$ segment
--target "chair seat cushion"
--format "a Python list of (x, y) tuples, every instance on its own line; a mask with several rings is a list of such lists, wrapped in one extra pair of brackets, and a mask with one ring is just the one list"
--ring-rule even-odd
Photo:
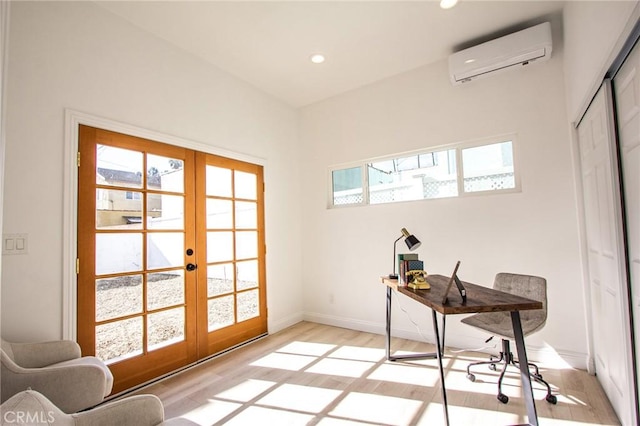
[[(460, 321), (466, 324), (473, 326), (504, 338), (514, 339), (514, 335), (512, 325), (511, 316), (509, 312), (491, 312), (475, 314)], [(528, 335), (542, 328), (546, 320), (546, 316), (543, 310), (534, 310), (532, 311), (521, 311), (520, 313), (523, 335)]]
[(84, 357), (73, 359), (50, 365), (49, 367), (64, 366), (91, 365), (99, 367), (104, 371), (106, 379), (104, 393), (104, 397), (108, 396), (111, 392), (113, 386), (113, 382), (114, 378), (110, 370), (104, 363), (104, 362), (97, 358), (92, 356), (84, 356)]

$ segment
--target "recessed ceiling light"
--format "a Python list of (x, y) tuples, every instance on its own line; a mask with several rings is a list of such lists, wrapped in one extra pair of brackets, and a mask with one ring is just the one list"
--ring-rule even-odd
[(315, 54), (310, 57), (311, 62), (318, 64), (323, 63), (325, 60), (325, 56), (321, 54)]
[(449, 9), (454, 7), (458, 2), (458, 0), (441, 0), (440, 3), (440, 7), (443, 9)]
[(469, 64), (474, 62), (477, 60), (472, 58), (470, 59), (468, 59), (464, 61), (465, 64)]

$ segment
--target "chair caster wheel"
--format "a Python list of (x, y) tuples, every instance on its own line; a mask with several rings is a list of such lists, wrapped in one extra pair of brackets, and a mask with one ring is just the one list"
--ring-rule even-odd
[(549, 394), (545, 397), (546, 401), (552, 404), (557, 404), (557, 397), (555, 395)]
[(488, 368), (493, 371), (496, 371), (496, 364), (489, 364), (489, 367)]
[(504, 404), (507, 404), (509, 400), (508, 396), (507, 396), (504, 394), (498, 394), (497, 397), (498, 400)]
[(470, 373), (466, 375), (466, 378), (472, 382), (475, 382), (476, 378), (474, 374)]

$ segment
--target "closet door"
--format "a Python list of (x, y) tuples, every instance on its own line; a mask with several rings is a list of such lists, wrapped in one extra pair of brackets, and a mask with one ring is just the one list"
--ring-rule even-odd
[(578, 126), (579, 147), (584, 200), (590, 307), (589, 311), (592, 325), (592, 337), (596, 374), (623, 425), (635, 424), (633, 365), (627, 283), (625, 270), (621, 206), (611, 98), (611, 86), (609, 81), (605, 81)]
[(619, 139), (625, 206), (629, 277), (631, 284), (632, 309), (635, 340), (636, 368), (640, 365), (640, 75), (640, 46), (636, 45), (631, 54), (626, 60), (614, 80)]

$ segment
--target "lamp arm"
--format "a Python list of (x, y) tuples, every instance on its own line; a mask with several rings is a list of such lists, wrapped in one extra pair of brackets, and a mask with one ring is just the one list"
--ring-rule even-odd
[(404, 235), (399, 236), (394, 242), (393, 256), (393, 260), (392, 275), (395, 275), (396, 273), (396, 245), (398, 241), (404, 237)]

